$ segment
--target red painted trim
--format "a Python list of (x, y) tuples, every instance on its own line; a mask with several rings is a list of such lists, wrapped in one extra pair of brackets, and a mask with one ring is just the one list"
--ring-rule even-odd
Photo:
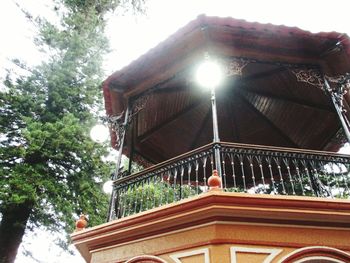
[[(137, 256), (132, 258), (125, 262), (126, 263), (167, 263), (167, 262), (160, 258), (155, 256), (143, 255), (141, 256)], [(118, 262), (120, 262), (119, 260)]]
[(309, 198), (278, 196), (271, 196), (239, 194), (215, 192), (201, 195), (197, 197), (155, 209), (88, 229), (72, 235), (72, 239), (74, 243), (79, 244), (79, 243), (88, 245), (89, 249), (97, 249), (138, 239), (211, 222), (216, 221), (265, 223), (269, 224), (309, 226), (342, 227), (350, 229), (350, 223), (348, 219), (350, 215), (350, 202), (343, 200), (333, 200), (317, 198)]
[(329, 257), (329, 258), (341, 260), (345, 262), (350, 262), (350, 255), (343, 251), (337, 250), (332, 248), (324, 247), (311, 247), (298, 251), (297, 253), (293, 252), (292, 251), (291, 255), (284, 259), (281, 263), (292, 263), (296, 261), (296, 260), (300, 260), (304, 258), (315, 256), (320, 256)]

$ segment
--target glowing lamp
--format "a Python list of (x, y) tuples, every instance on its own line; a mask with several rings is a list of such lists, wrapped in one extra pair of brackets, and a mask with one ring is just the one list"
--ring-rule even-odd
[(198, 66), (196, 73), (196, 79), (199, 84), (204, 87), (209, 88), (215, 88), (219, 85), (223, 78), (223, 73), (221, 68), (220, 65), (212, 61), (207, 60)]
[(90, 136), (93, 141), (98, 143), (102, 143), (106, 141), (107, 140), (109, 135), (109, 131), (107, 127), (101, 124), (97, 124), (92, 128), (90, 132)]

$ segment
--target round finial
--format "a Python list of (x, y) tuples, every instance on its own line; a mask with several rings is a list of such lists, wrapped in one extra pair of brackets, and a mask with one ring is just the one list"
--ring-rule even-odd
[(210, 190), (216, 190), (221, 189), (221, 179), (219, 175), (218, 174), (217, 170), (213, 170), (213, 171), (212, 175), (208, 178), (208, 185)]
[(76, 222), (76, 227), (75, 231), (79, 231), (85, 229), (88, 223), (87, 221), (87, 217), (83, 214), (81, 214), (79, 219)]

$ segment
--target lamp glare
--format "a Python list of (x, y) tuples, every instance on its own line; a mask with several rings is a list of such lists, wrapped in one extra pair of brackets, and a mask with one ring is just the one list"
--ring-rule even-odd
[(103, 189), (104, 193), (109, 194), (111, 194), (113, 190), (113, 181), (109, 180), (110, 181), (106, 181), (103, 185)]
[(90, 136), (93, 141), (97, 143), (102, 143), (106, 141), (109, 135), (109, 131), (107, 127), (101, 124), (97, 124), (92, 128), (90, 132)]
[(196, 77), (197, 82), (202, 86), (208, 88), (213, 88), (217, 87), (220, 83), (223, 77), (223, 74), (221, 69), (219, 65), (216, 63), (212, 61), (205, 61), (197, 68)]

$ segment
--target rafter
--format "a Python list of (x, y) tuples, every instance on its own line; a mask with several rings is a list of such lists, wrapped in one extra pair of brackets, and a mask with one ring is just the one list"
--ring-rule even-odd
[(332, 106), (327, 106), (316, 103), (310, 102), (306, 100), (297, 98), (292, 98), (281, 95), (277, 95), (261, 90), (255, 90), (245, 86), (246, 87), (236, 87), (238, 88), (243, 92), (247, 92), (257, 94), (257, 95), (267, 97), (272, 99), (281, 100), (295, 104), (297, 104), (301, 106), (306, 107), (312, 108), (318, 110), (326, 111), (330, 113), (335, 113), (335, 112)]
[(271, 69), (271, 70), (250, 75), (251, 76), (242, 77), (241, 80), (243, 82), (255, 80), (268, 77), (272, 75), (280, 73), (285, 71), (288, 69), (285, 67), (279, 67), (277, 68)]
[(296, 143), (286, 134), (277, 126), (266, 116), (260, 111), (248, 100), (238, 91), (236, 89), (235, 94), (235, 95), (239, 96), (244, 103), (262, 119), (270, 126), (286, 141), (292, 146), (290, 147), (300, 148), (298, 144)]

